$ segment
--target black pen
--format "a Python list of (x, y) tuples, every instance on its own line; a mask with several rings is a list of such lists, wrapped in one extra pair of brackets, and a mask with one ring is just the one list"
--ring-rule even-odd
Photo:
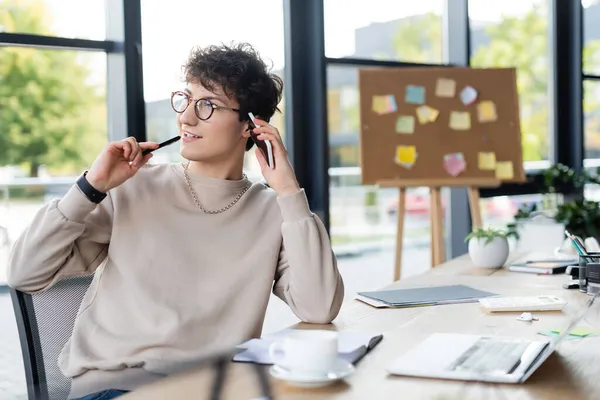
[(142, 155), (147, 155), (147, 154), (166, 146), (176, 142), (182, 137), (178, 136), (177, 136), (170, 139), (159, 144), (159, 146), (155, 149), (147, 149), (142, 152)]

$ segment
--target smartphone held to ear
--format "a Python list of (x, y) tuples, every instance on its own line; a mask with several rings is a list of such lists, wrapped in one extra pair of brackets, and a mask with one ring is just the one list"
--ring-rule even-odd
[[(263, 155), (267, 161), (269, 167), (272, 169), (275, 167), (274, 162), (274, 157), (273, 153), (272, 144), (267, 140), (261, 140), (257, 138), (258, 134), (251, 132), (250, 136), (254, 142), (257, 147), (262, 151)], [(252, 129), (258, 127), (255, 123), (255, 118), (252, 112), (249, 112), (248, 114), (250, 118), (250, 124)]]

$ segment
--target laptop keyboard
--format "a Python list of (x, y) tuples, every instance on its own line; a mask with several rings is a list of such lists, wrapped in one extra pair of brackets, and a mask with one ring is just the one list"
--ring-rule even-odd
[(529, 343), (503, 340), (488, 338), (481, 338), (466, 351), (451, 365), (450, 370), (471, 371), (486, 374), (509, 374), (517, 367), (523, 354)]

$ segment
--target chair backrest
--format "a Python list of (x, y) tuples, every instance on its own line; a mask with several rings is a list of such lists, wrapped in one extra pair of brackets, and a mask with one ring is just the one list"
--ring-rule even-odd
[(46, 291), (35, 294), (27, 294), (11, 288), (11, 293), (22, 350), (29, 400), (66, 400), (70, 390), (70, 379), (66, 378), (58, 368), (57, 361), (60, 352), (72, 333), (74, 323), (84, 296), (93, 278), (93, 275), (81, 277), (75, 277), (62, 280)]

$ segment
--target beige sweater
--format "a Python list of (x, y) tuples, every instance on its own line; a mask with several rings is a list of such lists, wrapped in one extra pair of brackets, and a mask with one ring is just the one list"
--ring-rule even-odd
[[(8, 273), (8, 285), (29, 292), (44, 291), (62, 278), (96, 272), (91, 286), (86, 294), (72, 333), (58, 360), (61, 371), (73, 380), (71, 398), (108, 388), (129, 390), (169, 373), (173, 365), (193, 361), (209, 353), (229, 348), (260, 334), (271, 291), (287, 303), (302, 321), (327, 324), (337, 315), (342, 302), (344, 289), (327, 233), (318, 217), (310, 212), (304, 191), (281, 198), (263, 184), (255, 183), (232, 208), (221, 214), (209, 215), (199, 210), (192, 199), (180, 163), (143, 167), (134, 177), (115, 189), (98, 205), (90, 202), (75, 185), (61, 200), (53, 201), (42, 208), (14, 246)], [(230, 181), (199, 176), (189, 172), (201, 205), (209, 209), (218, 209), (228, 204), (245, 186), (245, 181)]]

